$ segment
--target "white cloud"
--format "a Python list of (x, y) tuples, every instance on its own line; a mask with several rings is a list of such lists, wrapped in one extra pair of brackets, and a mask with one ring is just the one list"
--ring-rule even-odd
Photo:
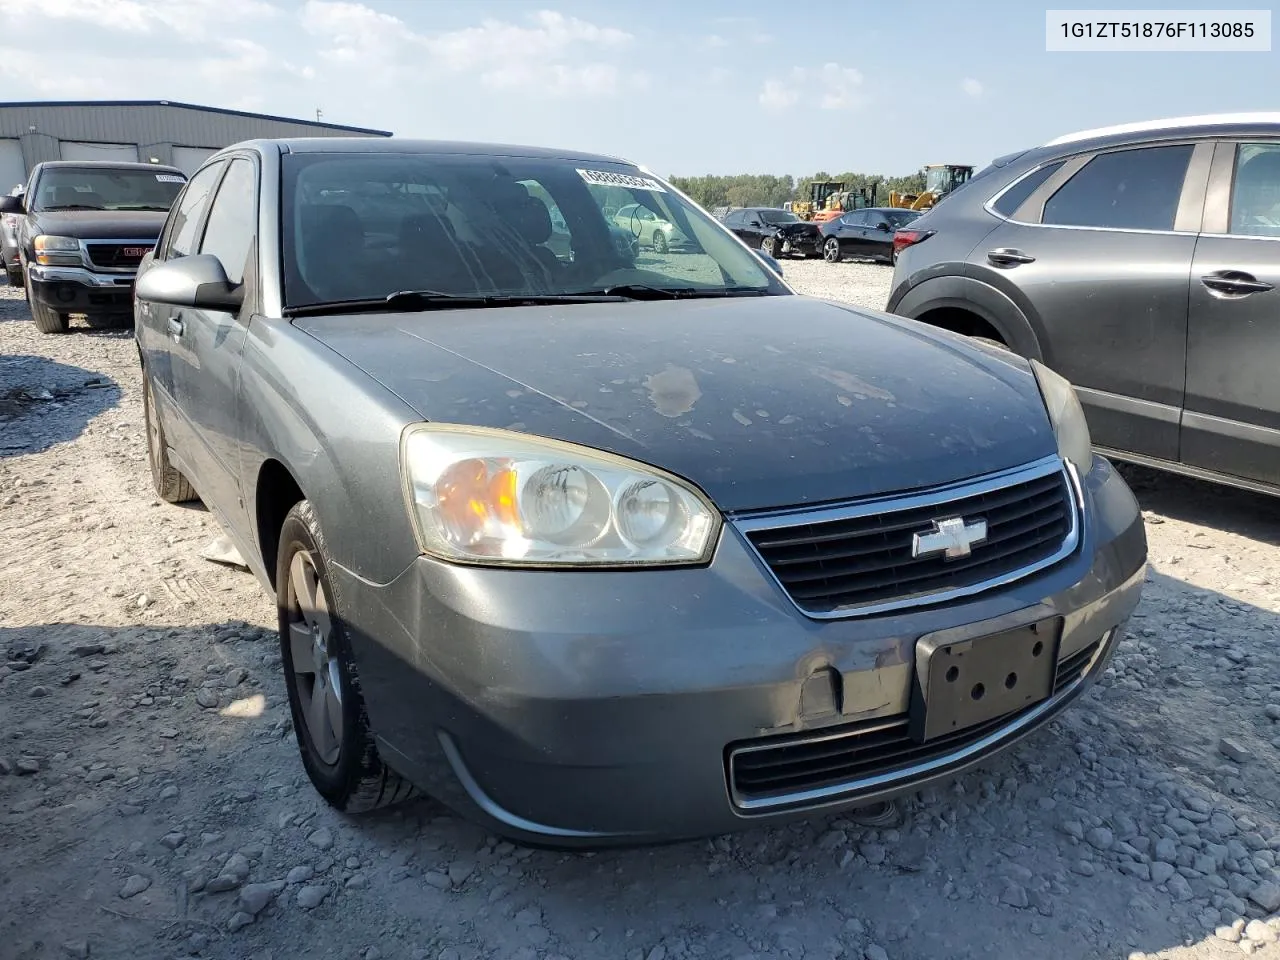
[(729, 47), (730, 41), (724, 37), (718, 34), (713, 34), (706, 37), (704, 43), (706, 47), (713, 49), (719, 49)]
[(558, 96), (597, 96), (645, 86), (648, 78), (642, 70), (627, 70), (615, 60), (601, 59), (601, 55), (628, 47), (634, 38), (626, 31), (592, 23), (549, 10), (538, 11), (521, 24), (490, 18), (473, 27), (438, 33), (418, 33), (398, 18), (346, 0), (308, 0), (302, 10), (304, 27), (325, 44), (320, 56), (335, 62), (356, 65), (367, 76), (371, 64), (381, 80), (390, 82), (433, 70), (472, 78), (489, 89)]
[(961, 82), (961, 87), (964, 93), (969, 96), (975, 98), (981, 97), (984, 91), (984, 86), (979, 80), (972, 78), (966, 78)]
[(758, 99), (763, 108), (779, 112), (800, 103), (812, 103), (825, 110), (844, 110), (857, 108), (867, 101), (861, 90), (863, 76), (857, 69), (834, 63), (827, 63), (818, 68), (794, 67), (786, 80), (770, 79), (765, 81)]
[(175, 32), (184, 38), (197, 39), (220, 32), (228, 24), (239, 24), (244, 20), (265, 19), (277, 16), (278, 10), (263, 0), (41, 0), (37, 14), (52, 19), (84, 23), (99, 28), (121, 32), (149, 34), (159, 28)]

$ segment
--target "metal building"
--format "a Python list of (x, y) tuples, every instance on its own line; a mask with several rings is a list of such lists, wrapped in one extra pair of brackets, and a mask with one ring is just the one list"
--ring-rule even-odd
[(0, 102), (0, 193), (7, 193), (16, 185), (24, 182), (35, 163), (52, 160), (123, 160), (172, 164), (191, 174), (213, 152), (233, 143), (255, 138), (327, 136), (391, 136), (391, 132), (279, 117), (168, 101)]

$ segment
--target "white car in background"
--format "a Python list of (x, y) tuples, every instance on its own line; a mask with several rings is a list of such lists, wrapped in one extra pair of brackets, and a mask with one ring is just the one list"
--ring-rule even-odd
[(641, 246), (650, 246), (657, 254), (665, 253), (668, 249), (685, 245), (689, 239), (673, 223), (658, 216), (654, 211), (643, 205), (633, 203), (620, 207), (612, 218), (614, 224), (637, 239)]

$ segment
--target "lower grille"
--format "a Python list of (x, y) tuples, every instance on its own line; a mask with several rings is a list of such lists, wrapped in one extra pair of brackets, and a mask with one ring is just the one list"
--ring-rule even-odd
[(154, 245), (154, 241), (142, 241), (118, 243), (105, 243), (89, 241), (85, 244), (90, 262), (95, 266), (106, 269), (121, 269), (136, 268), (146, 254)]
[[(737, 524), (788, 595), (803, 612), (814, 617), (839, 617), (945, 601), (1020, 579), (1063, 560), (1074, 551), (1078, 538), (1078, 512), (1066, 466), (1055, 456), (1025, 468), (975, 482), (904, 497), (787, 515), (742, 519)], [(977, 523), (985, 523), (985, 538), (972, 542), (966, 555), (950, 558), (941, 551), (914, 556), (914, 536), (934, 533), (936, 522), (959, 518), (976, 530)]]
[[(784, 736), (735, 744), (728, 749), (728, 775), (733, 796), (740, 807), (784, 806), (792, 796), (813, 791), (856, 792), (860, 781), (907, 771), (938, 760), (942, 769), (928, 772), (945, 772), (947, 759), (1045, 706), (1043, 702), (1016, 712), (921, 744), (910, 738), (908, 714), (863, 721), (810, 734)], [(1100, 640), (1058, 662), (1053, 695), (1062, 694), (1085, 674), (1104, 641)]]

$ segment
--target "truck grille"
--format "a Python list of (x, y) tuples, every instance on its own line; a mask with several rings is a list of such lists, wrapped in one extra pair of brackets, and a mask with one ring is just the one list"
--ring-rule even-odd
[[(735, 803), (742, 808), (769, 808), (805, 802), (814, 792), (830, 796), (873, 792), (886, 786), (882, 778), (895, 782), (895, 771), (909, 779), (914, 768), (930, 765), (924, 773), (932, 775), (971, 759), (962, 751), (1014, 725), (1018, 719), (1044, 709), (1044, 701), (1017, 712), (919, 744), (908, 735), (908, 714), (868, 720), (809, 734), (789, 735), (735, 744), (728, 749), (728, 775)], [(1103, 639), (1059, 660), (1054, 685), (1055, 699), (1085, 674), (1099, 652)]]
[(87, 241), (85, 244), (90, 262), (93, 266), (105, 269), (136, 269), (145, 255), (154, 246), (155, 240), (140, 241), (108, 242)]
[[(794, 514), (739, 520), (739, 527), (791, 599), (807, 615), (823, 618), (865, 614), (954, 599), (1020, 579), (1062, 560), (1074, 551), (1078, 538), (1078, 515), (1071, 481), (1061, 460), (1053, 457), (1017, 471), (917, 495)], [(934, 532), (934, 522), (960, 517), (968, 524), (985, 521), (986, 539), (972, 544), (968, 555), (950, 558), (941, 553), (913, 557), (914, 536)]]

